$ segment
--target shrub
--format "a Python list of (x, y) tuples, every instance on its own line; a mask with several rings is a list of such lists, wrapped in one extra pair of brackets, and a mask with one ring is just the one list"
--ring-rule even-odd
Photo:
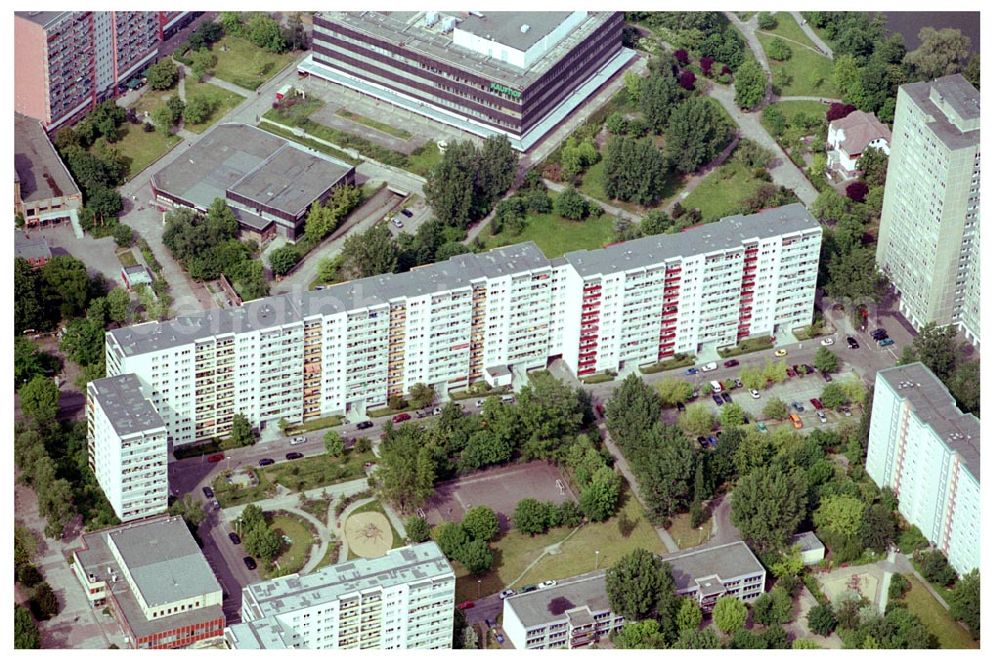
[(849, 184), (846, 189), (846, 195), (852, 200), (859, 203), (863, 202), (866, 199), (869, 189), (868, 185), (862, 181), (856, 181)]
[(831, 122), (845, 117), (857, 109), (852, 105), (838, 102), (833, 102), (827, 110), (826, 117), (827, 121)]
[(573, 220), (584, 220), (589, 214), (591, 209), (588, 201), (573, 188), (568, 187), (561, 192), (556, 198), (553, 207), (554, 212), (562, 217)]
[(696, 77), (694, 73), (688, 70), (683, 70), (678, 77), (678, 84), (683, 88), (687, 90), (694, 90), (696, 81)]
[(901, 599), (910, 589), (912, 586), (910, 582), (903, 576), (897, 572), (892, 574), (889, 589), (889, 599), (894, 600)]
[(676, 49), (673, 54), (679, 65), (683, 67), (690, 63), (690, 58), (688, 52), (684, 49)]
[(759, 12), (757, 17), (758, 19), (758, 25), (761, 30), (774, 30), (778, 25), (778, 21), (772, 12)]
[(709, 77), (711, 76), (712, 68), (715, 62), (713, 58), (709, 56), (704, 56), (700, 58), (699, 63), (700, 68), (704, 76)]
[(783, 39), (774, 39), (769, 43), (768, 43), (765, 49), (767, 55), (770, 59), (781, 62), (788, 60), (793, 55), (790, 47)]
[(947, 558), (941, 551), (934, 549), (935, 550), (922, 551), (914, 555), (914, 562), (920, 572), (928, 581), (947, 586), (953, 584), (957, 579), (957, 574), (948, 561)]

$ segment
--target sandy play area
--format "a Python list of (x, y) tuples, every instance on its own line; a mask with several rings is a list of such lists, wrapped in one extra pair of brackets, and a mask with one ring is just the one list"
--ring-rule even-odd
[(377, 512), (366, 511), (353, 513), (347, 518), (344, 531), (349, 548), (357, 555), (364, 558), (371, 558), (383, 556), (391, 548), (393, 540), (392, 530), (389, 522), (385, 515)]

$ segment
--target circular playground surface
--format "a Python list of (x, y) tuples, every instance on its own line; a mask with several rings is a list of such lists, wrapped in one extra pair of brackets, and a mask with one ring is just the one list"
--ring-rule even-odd
[(392, 545), (393, 539), (392, 529), (386, 516), (378, 512), (366, 511), (351, 514), (346, 520), (344, 531), (349, 548), (360, 557), (367, 558), (380, 557), (389, 551)]
[(879, 600), (880, 577), (869, 573), (846, 573), (838, 575), (834, 574), (827, 577), (821, 584), (824, 591), (831, 600), (836, 600), (843, 595), (858, 597), (864, 597), (870, 600), (873, 604), (877, 604)]

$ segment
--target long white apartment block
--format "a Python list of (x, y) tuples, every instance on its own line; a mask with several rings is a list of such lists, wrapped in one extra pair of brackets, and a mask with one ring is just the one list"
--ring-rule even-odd
[(455, 589), (455, 573), (435, 542), (429, 542), (396, 549), (379, 558), (357, 560), (327, 567), (305, 575), (296, 574), (249, 585), (242, 592), (242, 623), (231, 625), (225, 629), (226, 642), (235, 649), (450, 649), (452, 645)]
[(86, 405), (88, 452), (89, 464), (119, 519), (129, 521), (165, 513), (168, 507), (168, 457), (167, 428), (154, 406), (143, 394), (137, 376), (133, 374), (122, 374), (92, 381), (88, 384)]
[(917, 526), (928, 540), (947, 555), (952, 566), (963, 575), (980, 565), (980, 422), (976, 416), (960, 412), (946, 386), (921, 362), (882, 370), (876, 377), (870, 426), (866, 470), (879, 487), (890, 487), (898, 498), (899, 510), (906, 520)]
[(653, 236), (591, 252), (575, 252), (551, 261), (531, 242), (480, 253), (462, 255), (401, 274), (375, 276), (312, 291), (273, 296), (232, 308), (118, 329), (106, 334), (107, 373), (135, 373), (160, 413), (175, 446), (228, 434), (234, 413), (242, 413), (257, 427), (284, 419), (292, 423), (337, 413), (357, 418), (420, 382), (434, 387), (439, 397), (483, 379), (495, 385), (544, 367), (555, 357), (562, 357), (573, 371), (583, 376), (600, 370), (625, 371), (708, 345), (731, 345), (744, 338), (807, 325), (811, 320), (821, 237), (821, 227), (802, 205), (794, 204), (748, 216), (736, 216), (671, 235)]

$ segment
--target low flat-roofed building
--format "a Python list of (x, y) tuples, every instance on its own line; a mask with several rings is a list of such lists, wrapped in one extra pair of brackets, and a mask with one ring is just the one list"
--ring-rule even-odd
[(295, 574), (248, 585), (242, 592), (242, 624), (231, 625), (226, 631), (227, 642), (235, 649), (450, 649), (452, 645), (455, 577), (453, 570), (436, 543), (426, 542), (392, 550), (382, 557), (356, 560), (326, 567), (305, 575)]
[(135, 265), (122, 268), (121, 275), (123, 281), (128, 289), (133, 289), (140, 285), (152, 286), (153, 280), (152, 275), (146, 267), (141, 265)]
[(14, 116), (15, 142), (14, 164), (15, 168), (15, 213), (23, 216), (27, 226), (59, 222), (64, 219), (76, 219), (77, 211), (83, 205), (81, 192), (44, 131), (40, 122), (16, 112)]
[(215, 127), (201, 140), (151, 178), (152, 194), (163, 204), (192, 208), (205, 212), (215, 199), (223, 199), (234, 211), (242, 229), (257, 239), (267, 239), (279, 233), (293, 241), (301, 234), (307, 212), (312, 203), (325, 201), (336, 186), (354, 184), (354, 167), (249, 125), (226, 122)]
[[(517, 649), (549, 649), (586, 647), (597, 642), (624, 624), (624, 619), (612, 611), (607, 597), (605, 578), (606, 572), (602, 570), (559, 581), (555, 586), (509, 597), (504, 600), (503, 629)], [(693, 549), (672, 554), (663, 558), (671, 567), (678, 595), (693, 597), (707, 613), (719, 598), (728, 594), (749, 603), (763, 592), (766, 570), (743, 541), (713, 547)]]
[(164, 516), (84, 534), (82, 548), (73, 552), (72, 568), (93, 607), (108, 605), (124, 632), (130, 649), (160, 649), (179, 648), (222, 635), (225, 623), (222, 607), (222, 589), (182, 517)]
[(808, 566), (814, 565), (822, 561), (825, 556), (825, 547), (813, 531), (809, 531), (793, 535), (791, 545), (792, 548), (798, 548), (802, 558), (803, 563)]
[(30, 234), (21, 230), (15, 229), (15, 257), (25, 259), (33, 268), (39, 268), (47, 263), (51, 259), (52, 255), (50, 247), (47, 240), (43, 237)]

